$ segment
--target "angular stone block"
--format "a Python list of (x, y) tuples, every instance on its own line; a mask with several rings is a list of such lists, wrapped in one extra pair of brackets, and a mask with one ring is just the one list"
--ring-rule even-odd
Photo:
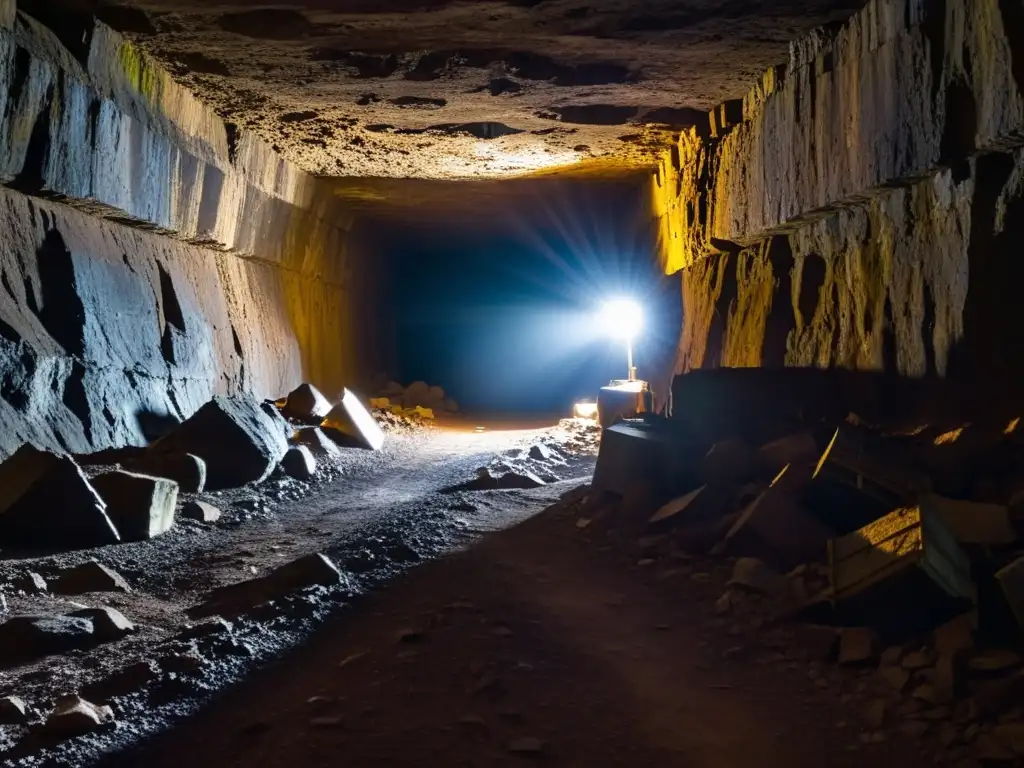
[(330, 412), (324, 420), (321, 428), (325, 434), (338, 444), (375, 450), (380, 450), (384, 442), (384, 433), (372, 415), (353, 392), (347, 389), (343, 393), (341, 400)]
[(150, 450), (162, 453), (191, 453), (203, 459), (207, 469), (207, 490), (219, 490), (238, 487), (265, 479), (281, 460), (287, 450), (287, 441), (285, 436), (252, 396), (245, 395), (234, 397), (218, 396), (206, 404), (170, 434), (153, 445)]
[(317, 388), (310, 384), (304, 383), (289, 393), (286, 404), (282, 410), (283, 414), (288, 418), (305, 423), (318, 424), (331, 412), (332, 405)]
[(282, 469), (288, 476), (298, 480), (307, 481), (314, 477), (316, 472), (316, 461), (308, 447), (304, 445), (290, 447), (281, 462)]
[(29, 712), (26, 703), (20, 697), (14, 696), (6, 696), (0, 699), (0, 725), (22, 725), (27, 723), (29, 719)]
[(315, 458), (320, 458), (335, 461), (341, 457), (341, 452), (336, 442), (327, 437), (319, 427), (299, 429), (294, 439), (295, 443), (309, 448)]
[(837, 430), (820, 459), (810, 482), (805, 489), (803, 499), (807, 509), (836, 533), (843, 534), (856, 530), (887, 514), (895, 508), (915, 504), (920, 496), (931, 489), (927, 478), (876, 455), (860, 433), (844, 427)]
[(172, 480), (120, 471), (116, 471), (94, 477), (92, 482), (97, 491), (107, 504), (107, 511), (124, 541), (144, 541), (165, 533), (173, 526), (178, 496), (178, 485)]
[(118, 592), (129, 593), (131, 589), (126, 580), (116, 571), (94, 560), (91, 560), (61, 572), (50, 585), (50, 589), (53, 594), (73, 596), (94, 592)]
[(1012, 544), (1017, 541), (1017, 534), (1011, 521), (1008, 507), (1002, 505), (950, 499), (934, 494), (928, 494), (920, 500), (921, 507), (928, 513), (938, 516), (958, 541), (963, 544), (997, 547)]
[(824, 561), (827, 556), (827, 543), (834, 533), (818, 520), (802, 508), (797, 497), (785, 489), (783, 481), (769, 487), (745, 508), (736, 522), (726, 535), (724, 542), (726, 552), (733, 555), (759, 557), (787, 571), (802, 563)]
[(87, 619), (92, 622), (94, 638), (98, 642), (110, 642), (118, 640), (127, 635), (135, 632), (135, 625), (118, 610), (108, 607), (100, 607), (79, 610), (72, 612), (69, 616)]
[(205, 502), (199, 501), (191, 501), (183, 505), (181, 513), (182, 518), (205, 523), (214, 523), (218, 521), (222, 515), (221, 510), (214, 506)]
[(200, 493), (205, 489), (206, 477), (206, 464), (201, 458), (192, 454), (167, 454), (148, 452), (138, 459), (127, 463), (125, 467), (128, 471), (139, 474), (168, 479), (177, 483), (181, 493)]
[(929, 630), (962, 612), (976, 601), (975, 589), (971, 580), (970, 561), (941, 520), (917, 507), (898, 509), (860, 530), (829, 542), (829, 561), (835, 610), (843, 621), (854, 621), (899, 635)]
[(283, 597), (289, 594), (311, 586), (329, 586), (344, 583), (346, 579), (334, 563), (324, 555), (317, 553), (286, 564), (263, 577), (215, 589), (205, 602), (189, 610), (189, 616), (202, 617), (217, 615), (237, 615), (265, 602)]
[(693, 471), (704, 451), (679, 425), (660, 420), (650, 422), (620, 423), (604, 430), (592, 484), (595, 489), (609, 491), (625, 497), (637, 486), (650, 486), (663, 500), (692, 489), (698, 485), (693, 476)]
[(104, 502), (72, 459), (40, 451), (26, 444), (0, 466), (0, 541), (40, 547), (58, 546), (82, 548), (118, 543), (120, 536), (107, 514)]
[(94, 625), (89, 618), (69, 616), (15, 616), (0, 625), (0, 667), (15, 666), (36, 658), (88, 647), (94, 643)]
[(67, 695), (59, 699), (40, 731), (40, 735), (44, 740), (61, 741), (93, 732), (113, 722), (115, 718), (112, 709), (108, 706), (97, 706), (75, 695)]
[(788, 465), (798, 462), (811, 462), (819, 457), (817, 445), (812, 434), (808, 432), (802, 432), (783, 437), (760, 446), (754, 454), (754, 461), (755, 465), (771, 474), (776, 474)]
[(697, 489), (674, 499), (662, 505), (648, 521), (648, 526), (653, 531), (660, 531), (712, 524), (730, 511), (728, 507), (728, 494), (719, 488), (703, 486)]

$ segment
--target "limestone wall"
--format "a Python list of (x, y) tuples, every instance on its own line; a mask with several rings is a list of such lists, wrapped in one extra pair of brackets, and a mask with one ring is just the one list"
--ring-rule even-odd
[(359, 375), (358, 331), (370, 306), (365, 296), (353, 297), (366, 264), (352, 246), (353, 217), (314, 179), (288, 163), (255, 138), (226, 124), (129, 43), (98, 22), (87, 36), (87, 53), (72, 54), (49, 30), (24, 13), (12, 14), (13, 3), (0, 1), (0, 184), (0, 276), (0, 458), (26, 439), (47, 448), (80, 452), (145, 441), (147, 431), (168, 416), (184, 419), (216, 392), (251, 391), (262, 397), (279, 396), (306, 379), (333, 394)]
[(1020, 259), (1012, 244), (1021, 238), (1024, 195), (1024, 3), (1020, 0), (873, 0), (835, 35), (817, 34), (794, 45), (789, 65), (770, 71), (740, 104), (726, 105), (711, 116), (708, 126), (686, 132), (663, 160), (653, 183), (665, 271), (680, 274), (685, 314), (676, 372), (713, 367), (816, 367), (892, 373), (907, 377), (952, 377), (988, 388), (1007, 379), (1003, 370), (1020, 337), (1012, 318)]

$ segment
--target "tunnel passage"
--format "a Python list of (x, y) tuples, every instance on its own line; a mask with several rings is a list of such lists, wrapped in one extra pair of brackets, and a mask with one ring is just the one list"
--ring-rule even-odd
[[(678, 324), (678, 283), (659, 272), (647, 205), (646, 177), (638, 177), (593, 183), (547, 181), (494, 183), (467, 198), (456, 190), (444, 208), (403, 214), (392, 210), (390, 219), (370, 223), (378, 252), (387, 258), (393, 277), (389, 290), (394, 379), (407, 383), (419, 380), (439, 383), (469, 413), (568, 414), (576, 400), (596, 398), (598, 388), (627, 375), (625, 344), (602, 333), (598, 326), (600, 309), (607, 300), (626, 295), (642, 304), (646, 320), (634, 350), (640, 377), (647, 377), (665, 397)], [(441, 184), (436, 196), (446, 194)]]
[[(1017, 317), (1024, 168), (1021, 1), (655, 2), (642, 13), (619, 0), (287, 1), (264, 8), (186, 0), (0, 0), (0, 194), (0, 663), (29, 703), (0, 699), (0, 745), (74, 760), (189, 709), (175, 698), (194, 683), (203, 693), (263, 662), (358, 593), (555, 503), (555, 515), (537, 515), (583, 558), (602, 536), (644, 595), (656, 580), (685, 601), (678, 627), (632, 612), (645, 637), (653, 627), (671, 656), (705, 607), (715, 623), (748, 609), (716, 552), (787, 465), (760, 466), (750, 457), (775, 440), (794, 438), (807, 484), (840, 432), (893, 447), (892, 466), (916, 469), (946, 444), (975, 454), (929, 470), (929, 488), (1005, 521), (1020, 511), (1021, 330)], [(524, 437), (474, 429), (486, 414), (568, 415), (570, 404), (627, 372), (624, 346), (596, 327), (596, 306), (622, 294), (638, 299), (647, 321), (635, 348), (638, 371), (672, 413), (609, 431), (574, 419)], [(992, 658), (963, 691), (937, 691), (940, 673), (965, 671), (922, 653), (929, 635), (889, 674), (943, 746), (941, 763), (958, 764), (986, 737), (1012, 725), (1000, 763), (1021, 752), (1017, 708), (949, 735), (964, 692), (998, 677)], [(615, 461), (658, 476), (642, 488), (607, 489), (593, 476), (598, 445), (654, 432), (682, 443), (677, 464), (637, 461), (644, 451), (624, 449)], [(1019, 559), (1015, 517), (989, 542), (966, 541), (964, 558), (980, 565), (963, 579), (982, 590), (977, 641), (990, 643), (996, 574)], [(658, 528), (662, 489), (695, 492), (724, 515), (696, 541)], [(441, 621), (366, 648), (396, 647), (410, 670), (419, 649), (444, 649)], [(334, 704), (303, 690), (296, 733), (354, 733), (313, 709)], [(855, 747), (883, 750), (903, 704), (884, 709)], [(486, 634), (513, 644), (539, 625), (559, 644), (559, 623), (533, 619)], [(746, 650), (712, 631), (713, 669), (745, 662)], [(794, 584), (826, 589), (823, 546), (795, 577)], [(248, 719), (229, 736), (278, 738), (286, 730)], [(589, 606), (551, 592), (544, 616)], [(878, 667), (882, 651), (870, 636), (855, 663)], [(882, 494), (899, 511), (920, 507), (918, 496)], [(490, 695), (503, 686), (475, 674), (469, 689)], [(616, 606), (605, 604), (583, 626), (608, 625)], [(543, 754), (534, 735), (506, 752)], [(329, 660), (333, 672), (360, 668), (356, 657)], [(828, 657), (850, 655), (827, 629)], [(1018, 694), (1020, 653), (1005, 663)], [(1000, 629), (1019, 630), (1006, 605)], [(86, 738), (59, 729), (69, 716)]]

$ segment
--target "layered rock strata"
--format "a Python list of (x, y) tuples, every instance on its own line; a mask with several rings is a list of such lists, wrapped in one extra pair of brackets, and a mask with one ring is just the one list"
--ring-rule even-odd
[(708, 124), (683, 133), (656, 173), (653, 196), (660, 223), (663, 265), (667, 273), (680, 272), (685, 317), (677, 359), (677, 373), (713, 367), (815, 367), (891, 373), (902, 377), (952, 379), (986, 391), (1001, 390), (1022, 335), (1012, 317), (1020, 269), (1015, 245), (1024, 233), (1024, 9), (1020, 0), (874, 0), (833, 35), (823, 31), (792, 46), (789, 65), (770, 70), (744, 100), (723, 105), (709, 116)]

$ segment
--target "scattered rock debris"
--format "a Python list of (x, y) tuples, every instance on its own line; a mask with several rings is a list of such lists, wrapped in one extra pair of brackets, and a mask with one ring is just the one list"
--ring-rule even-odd
[[(724, 586), (705, 605), (737, 642), (722, 657), (745, 655), (750, 644), (782, 649), (776, 663), (805, 658), (814, 687), (836, 692), (843, 704), (858, 702), (862, 745), (883, 744), (895, 734), (926, 742), (944, 759), (966, 765), (1014, 760), (1023, 753), (1024, 714), (1012, 697), (1024, 691), (1019, 617), (1024, 615), (1024, 580), (1008, 575), (1024, 561), (1024, 545), (1010, 499), (1024, 479), (1016, 474), (1024, 448), (1012, 434), (997, 429), (957, 447), (957, 440), (926, 429), (892, 436), (849, 419), (835, 429), (791, 429), (757, 445), (736, 435), (698, 436), (679, 424), (666, 426), (677, 437), (649, 439), (656, 417), (629, 424), (600, 454), (594, 484), (603, 478), (601, 502), (594, 504), (595, 490), (562, 502), (567, 519), (589, 542), (637, 536), (645, 573), (670, 580), (686, 573), (692, 583)], [(964, 482), (958, 463), (994, 476), (984, 483)], [(663, 470), (684, 456), (667, 485)], [(973, 487), (985, 489), (981, 497), (971, 498)], [(773, 566), (789, 570), (785, 578)]]

